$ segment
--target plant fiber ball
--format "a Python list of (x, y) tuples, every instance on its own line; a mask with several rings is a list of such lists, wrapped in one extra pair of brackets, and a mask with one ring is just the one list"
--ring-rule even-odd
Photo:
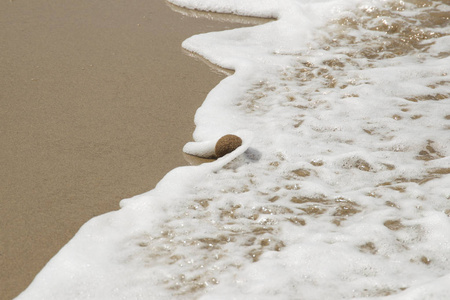
[(219, 158), (233, 151), (237, 148), (242, 145), (242, 140), (239, 136), (229, 134), (222, 137), (217, 141), (215, 148), (215, 153), (218, 158)]

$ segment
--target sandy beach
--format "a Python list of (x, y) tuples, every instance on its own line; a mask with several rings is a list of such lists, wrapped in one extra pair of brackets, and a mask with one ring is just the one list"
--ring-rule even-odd
[(83, 223), (97, 215), (118, 209), (120, 200), (151, 190), (168, 171), (186, 163), (181, 150), (184, 144), (190, 140), (194, 127), (194, 114), (208, 93), (224, 76), (214, 72), (206, 65), (183, 53), (181, 42), (193, 34), (242, 26), (189, 17), (173, 12), (164, 1), (75, 1), (61, 0), (50, 2), (41, 0), (29, 1), (10, 0), (0, 3), (1, 36), (0, 53), (1, 70), (0, 81), (1, 114), (0, 121), (1, 144), (0, 151), (0, 278), (1, 286), (0, 299), (11, 299), (25, 289), (42, 268), (73, 236)]

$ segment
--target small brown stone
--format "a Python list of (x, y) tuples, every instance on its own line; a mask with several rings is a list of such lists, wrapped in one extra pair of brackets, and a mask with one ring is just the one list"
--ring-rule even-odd
[(218, 140), (215, 147), (215, 153), (218, 158), (230, 153), (240, 146), (242, 145), (242, 139), (239, 137), (235, 135), (225, 135)]

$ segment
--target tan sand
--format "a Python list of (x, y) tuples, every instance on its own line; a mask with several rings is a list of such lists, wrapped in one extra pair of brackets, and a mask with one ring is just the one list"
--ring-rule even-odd
[(240, 26), (203, 19), (194, 19), (172, 12), (163, 1), (136, 0), (78, 1), (11, 0), (0, 2), (0, 101), (1, 105), (0, 126), (1, 141), (0, 154), (0, 299), (11, 299), (24, 290), (49, 259), (76, 233), (80, 226), (94, 216), (119, 208), (119, 200), (148, 191), (170, 170), (185, 163), (181, 149), (192, 138), (194, 113), (208, 93), (223, 77), (206, 66), (182, 53), (181, 42), (193, 34)]

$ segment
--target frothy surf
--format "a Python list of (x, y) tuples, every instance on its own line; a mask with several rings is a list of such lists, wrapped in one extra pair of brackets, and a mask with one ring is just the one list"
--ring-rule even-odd
[(446, 299), (450, 291), (450, 95), (449, 22), (450, 6), (442, 1), (352, 1), (170, 0), (176, 5), (191, 9), (278, 19), (263, 25), (195, 36), (185, 41), (183, 47), (204, 57), (216, 65), (236, 71), (212, 90), (196, 115), (195, 141), (184, 148), (193, 153), (208, 153), (217, 139), (230, 132), (242, 136), (243, 144), (237, 150), (211, 163), (172, 170), (151, 192), (121, 201), (121, 210), (92, 219), (77, 234), (47, 265), (19, 299), (195, 299), (337, 299), (360, 298), (407, 299)]

